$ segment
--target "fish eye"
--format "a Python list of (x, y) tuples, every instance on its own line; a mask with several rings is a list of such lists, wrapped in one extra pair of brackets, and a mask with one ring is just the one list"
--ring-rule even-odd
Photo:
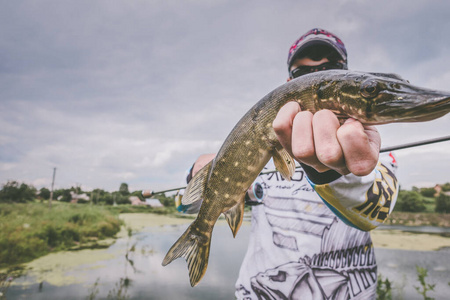
[(360, 93), (363, 97), (368, 98), (373, 98), (377, 96), (379, 92), (379, 88), (377, 82), (373, 80), (367, 80), (361, 84), (360, 91)]

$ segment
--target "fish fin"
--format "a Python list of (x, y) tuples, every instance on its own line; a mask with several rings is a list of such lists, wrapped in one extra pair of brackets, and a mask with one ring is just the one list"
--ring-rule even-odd
[(295, 172), (295, 162), (293, 158), (291, 156), (284, 148), (279, 148), (281, 149), (276, 149), (273, 153), (273, 158), (274, 164), (276, 168), (279, 172), (285, 179), (290, 181), (293, 176)]
[(233, 237), (235, 237), (242, 223), (244, 211), (245, 201), (244, 202), (245, 193), (244, 195), (237, 204), (227, 211), (223, 212), (224, 215), (232, 231), (233, 235)]
[(188, 205), (202, 199), (203, 194), (212, 164), (212, 161), (211, 161), (195, 174), (195, 175), (191, 180), (186, 188), (186, 189), (182, 198), (182, 205)]
[(193, 287), (197, 285), (204, 275), (206, 271), (208, 263), (210, 248), (210, 239), (203, 238), (197, 234), (193, 229), (195, 223), (194, 222), (174, 244), (167, 253), (162, 263), (163, 267), (167, 265), (177, 258), (182, 257), (187, 261), (191, 286)]

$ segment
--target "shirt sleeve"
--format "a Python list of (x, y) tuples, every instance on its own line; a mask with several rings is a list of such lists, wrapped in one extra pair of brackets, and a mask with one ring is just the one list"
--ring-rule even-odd
[[(199, 200), (187, 205), (182, 205), (184, 204), (180, 203), (177, 205), (177, 210), (180, 212), (187, 214), (194, 214), (199, 212), (203, 199), (201, 199)], [(193, 167), (193, 165), (186, 173), (186, 183), (189, 183), (193, 177), (192, 171)]]
[(382, 224), (388, 217), (394, 208), (398, 193), (398, 181), (395, 175), (397, 164), (393, 153), (380, 155), (380, 160), (374, 170), (368, 176), (357, 176), (352, 174), (341, 176), (337, 176), (331, 175), (332, 181), (322, 180), (317, 181), (310, 178), (308, 170), (308, 180), (314, 189), (328, 207), (343, 221), (347, 224), (361, 230), (366, 231), (372, 230)]

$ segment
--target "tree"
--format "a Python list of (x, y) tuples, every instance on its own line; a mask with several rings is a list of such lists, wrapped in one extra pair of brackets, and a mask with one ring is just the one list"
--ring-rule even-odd
[(44, 199), (48, 200), (50, 197), (50, 190), (44, 187), (42, 188), (41, 188), (39, 192), (39, 196), (43, 199)]
[(71, 189), (66, 189), (62, 190), (61, 196), (62, 196), (60, 200), (61, 201), (66, 202), (70, 202), (72, 200)]
[(121, 183), (119, 190), (120, 194), (123, 194), (121, 195), (126, 196), (130, 194), (128, 188), (128, 184), (126, 183)]
[(114, 201), (112, 194), (108, 192), (103, 192), (105, 193), (100, 193), (98, 196), (98, 201), (99, 203), (103, 203), (109, 205), (113, 205)]
[(421, 212), (426, 210), (426, 207), (424, 203), (423, 198), (417, 191), (400, 191), (398, 197), (397, 202), (395, 208), (396, 211), (413, 212)]
[(17, 181), (9, 181), (3, 185), (2, 189), (0, 192), (0, 202), (15, 202), (24, 203), (29, 201), (33, 201), (36, 195), (36, 190), (35, 188), (24, 183), (19, 184)]
[(124, 195), (119, 191), (120, 192), (114, 192), (112, 193), (113, 201), (115, 201), (116, 204), (130, 204), (129, 197)]
[(139, 197), (140, 200), (143, 201), (145, 200), (143, 196), (142, 195), (142, 190), (136, 190), (138, 191), (133, 191), (131, 194), (131, 196), (135, 196)]
[(420, 194), (425, 197), (434, 197), (434, 195), (436, 192), (434, 188), (421, 188), (420, 190)]
[(101, 200), (102, 198), (107, 192), (101, 189), (97, 188), (90, 193), (91, 195), (91, 200), (93, 204), (98, 204), (103, 201)]
[(152, 197), (160, 200), (161, 203), (166, 207), (171, 207), (175, 206), (175, 201), (174, 196), (168, 197), (164, 194), (158, 194)]
[(446, 183), (442, 185), (441, 186), (443, 191), (450, 191), (450, 183)]
[(441, 193), (436, 199), (436, 201), (435, 212), (442, 213), (450, 213), (450, 196), (444, 195), (446, 194)]

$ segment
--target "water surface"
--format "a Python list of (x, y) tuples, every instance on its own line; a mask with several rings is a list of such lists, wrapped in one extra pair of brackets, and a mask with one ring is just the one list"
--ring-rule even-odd
[[(245, 253), (250, 229), (249, 223), (244, 223), (234, 240), (230, 229), (224, 221), (219, 221), (215, 227), (211, 246), (210, 259), (206, 274), (198, 286), (192, 288), (189, 283), (187, 266), (184, 259), (179, 259), (164, 267), (160, 265), (167, 251), (187, 227), (191, 220), (182, 220), (173, 225), (142, 227), (130, 237), (124, 234), (110, 248), (104, 249), (57, 253), (41, 258), (30, 264), (34, 268), (27, 275), (15, 280), (13, 286), (7, 291), (7, 299), (87, 299), (91, 296), (96, 299), (104, 299), (110, 296), (124, 295), (130, 299), (234, 299), (234, 284), (238, 274), (240, 265)], [(446, 248), (436, 251), (415, 251), (375, 248), (380, 273), (396, 284), (395, 299), (421, 299), (413, 287), (418, 285), (415, 265), (428, 269), (429, 275), (427, 282), (436, 284), (436, 292), (428, 294), (436, 299), (447, 299), (444, 295), (450, 295), (450, 251)], [(147, 215), (143, 220), (149, 219), (152, 215)]]

